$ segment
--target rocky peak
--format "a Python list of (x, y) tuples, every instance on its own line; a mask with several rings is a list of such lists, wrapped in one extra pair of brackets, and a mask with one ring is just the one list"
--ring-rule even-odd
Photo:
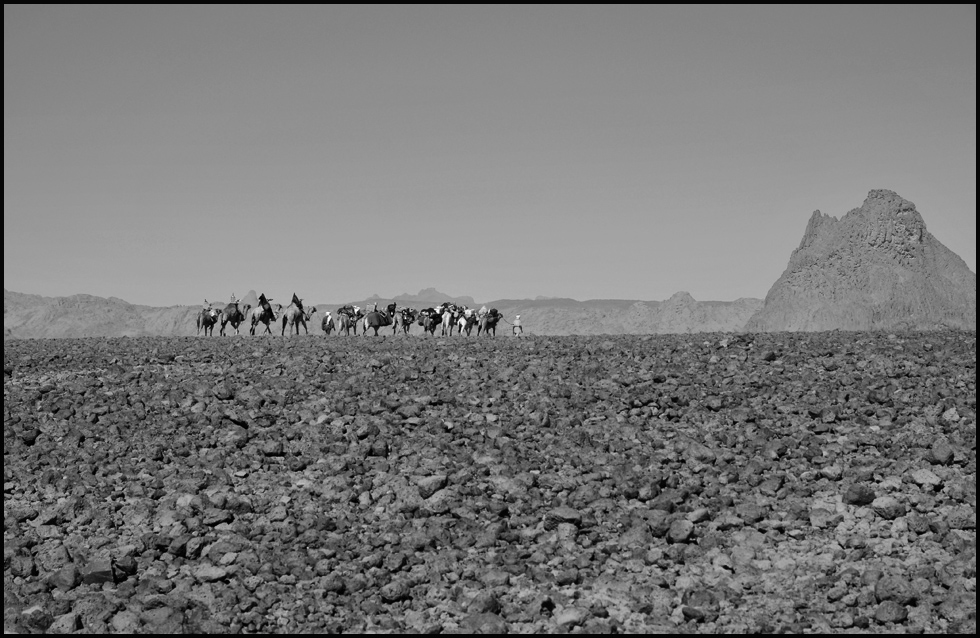
[(792, 254), (787, 268), (770, 290), (763, 308), (747, 323), (746, 330), (757, 331), (846, 329), (851, 330), (952, 327), (976, 329), (976, 277), (961, 259), (950, 251), (928, 232), (924, 221), (913, 203), (888, 190), (871, 190), (860, 208), (853, 209), (839, 220), (816, 211), (811, 215), (799, 247)]
[(875, 190), (870, 192), (862, 207), (856, 211), (861, 213), (863, 224), (865, 228), (864, 238), (868, 245), (875, 249), (889, 252), (903, 261), (919, 257), (926, 229), (924, 221), (913, 203), (888, 190)]
[(696, 301), (690, 293), (685, 291), (680, 291), (673, 294), (665, 303), (669, 305), (686, 305), (696, 303)]

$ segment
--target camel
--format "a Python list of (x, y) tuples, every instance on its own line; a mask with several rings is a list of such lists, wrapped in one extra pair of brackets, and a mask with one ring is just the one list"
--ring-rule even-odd
[(459, 318), (463, 315), (464, 309), (459, 306), (447, 302), (443, 304), (442, 321), (442, 336), (451, 336)]
[(504, 317), (494, 308), (487, 313), (481, 315), (477, 327), (477, 337), (482, 333), (490, 336), (492, 330), (492, 336), (495, 336), (497, 323)]
[(365, 316), (363, 314), (358, 306), (347, 305), (338, 309), (336, 319), (338, 334), (342, 331), (349, 337), (352, 329), (356, 337), (357, 333), (357, 322)]
[(438, 310), (434, 308), (427, 308), (420, 311), (417, 323), (423, 328), (424, 332), (428, 333), (434, 336), (437, 328), (442, 324), (444, 311), (444, 307), (440, 307)]
[(277, 319), (282, 310), (282, 305), (277, 303), (274, 309), (270, 302), (263, 293), (259, 298), (259, 305), (252, 311), (250, 323), (250, 334), (255, 335), (256, 328), (259, 323), (263, 323), (266, 328), (265, 333), (271, 334), (271, 329), (270, 324)]
[(245, 304), (244, 310), (240, 309), (238, 302), (234, 303), (229, 303), (224, 309), (221, 315), (221, 320), (220, 335), (224, 337), (226, 325), (230, 323), (235, 330), (236, 334), (240, 334), (240, 325), (245, 322), (246, 317), (251, 308), (251, 304)]
[(200, 336), (202, 329), (206, 336), (208, 335), (213, 336), (213, 331), (214, 325), (218, 323), (221, 314), (209, 304), (208, 307), (203, 309), (197, 316), (197, 325), (198, 333)]
[(286, 308), (282, 314), (282, 336), (284, 336), (288, 325), (292, 336), (294, 328), (297, 336), (299, 335), (299, 328), (301, 324), (305, 333), (308, 334), (307, 322), (311, 319), (312, 315), (316, 313), (317, 309), (313, 307), (308, 311), (303, 308), (302, 301), (294, 294), (292, 303)]
[(363, 331), (362, 335), (366, 336), (368, 329), (373, 329), (376, 337), (378, 334), (378, 330), (382, 327), (393, 325), (392, 317), (385, 311), (372, 311), (367, 314), (364, 319)]

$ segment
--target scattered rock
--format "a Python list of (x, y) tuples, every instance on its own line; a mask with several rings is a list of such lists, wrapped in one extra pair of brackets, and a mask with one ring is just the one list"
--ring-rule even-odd
[(859, 483), (854, 483), (847, 488), (843, 496), (843, 501), (848, 504), (856, 506), (864, 506), (872, 504), (876, 497), (873, 489), (866, 485)]
[(881, 624), (896, 623), (902, 623), (908, 618), (908, 611), (906, 607), (894, 601), (886, 601), (879, 604), (875, 612), (875, 620)]
[[(5, 625), (9, 631), (91, 632), (460, 632), (811, 631), (873, 631), (873, 622), (907, 631), (969, 628), (975, 603), (975, 468), (971, 430), (975, 336), (945, 330), (925, 336), (864, 333), (786, 333), (771, 335), (500, 339), (432, 338), (152, 339), (5, 342), (5, 356), (18, 370), (5, 380)], [(820, 615), (795, 611), (791, 605), (824, 606)], [(941, 415), (955, 403), (959, 422), (945, 422)]]
[(875, 499), (871, 505), (877, 515), (887, 520), (892, 520), (905, 515), (907, 510), (906, 506), (893, 497), (889, 496), (882, 496)]

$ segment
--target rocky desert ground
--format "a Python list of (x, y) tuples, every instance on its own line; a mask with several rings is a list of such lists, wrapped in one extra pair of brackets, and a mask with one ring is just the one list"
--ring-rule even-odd
[(976, 332), (950, 330), (920, 333), (707, 334), (506, 338), (144, 337), (4, 341), (4, 624), (7, 632), (396, 632), (459, 633), (976, 632)]

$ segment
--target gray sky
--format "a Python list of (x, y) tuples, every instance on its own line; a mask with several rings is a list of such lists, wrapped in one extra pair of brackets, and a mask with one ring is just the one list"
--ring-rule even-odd
[(4, 288), (51, 297), (85, 292), (150, 305), (189, 304), (254, 289), (282, 299), (295, 291), (305, 298), (331, 301), (412, 293), (429, 286), (482, 301), (533, 296), (662, 300), (683, 289), (702, 301), (764, 296), (785, 267), (814, 208), (838, 217), (861, 204), (870, 189), (889, 188), (915, 203), (931, 232), (976, 271), (976, 6), (808, 7), (168, 7), (4, 6)]

